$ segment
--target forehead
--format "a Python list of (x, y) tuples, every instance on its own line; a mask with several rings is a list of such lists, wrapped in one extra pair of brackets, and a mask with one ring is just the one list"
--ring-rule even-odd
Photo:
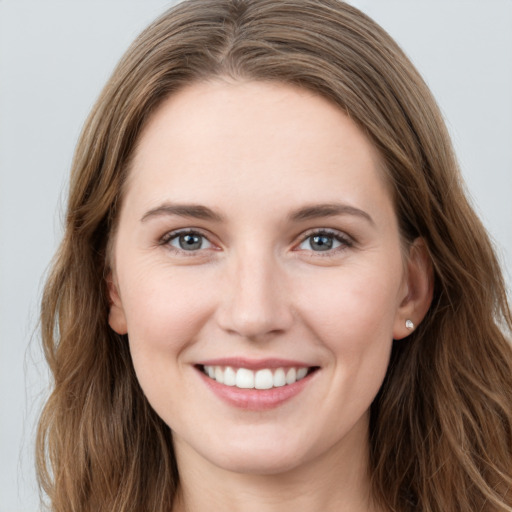
[(285, 192), (298, 200), (316, 201), (314, 194), (331, 192), (333, 196), (340, 187), (355, 200), (362, 192), (383, 191), (387, 188), (384, 170), (377, 150), (355, 123), (339, 108), (322, 97), (295, 87), (278, 83), (219, 80), (191, 84), (165, 100), (152, 117), (140, 137), (127, 184), (127, 192), (135, 190), (149, 198), (174, 199), (166, 196), (181, 195), (180, 200), (203, 201), (216, 194), (228, 199), (229, 192), (246, 193), (258, 196), (260, 190), (268, 202), (272, 198), (283, 199)]

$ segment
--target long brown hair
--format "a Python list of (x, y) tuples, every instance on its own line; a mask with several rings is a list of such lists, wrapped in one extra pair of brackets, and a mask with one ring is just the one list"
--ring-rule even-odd
[(428, 512), (467, 511), (508, 512), (512, 511), (512, 352), (509, 342), (512, 320), (502, 276), (487, 234), (468, 203), (447, 131), (435, 102), (421, 77), (393, 40), (362, 12), (337, 0), (187, 0), (164, 14), (139, 36), (116, 68), (86, 123), (74, 157), (64, 239), (55, 258), (42, 300), (42, 339), (53, 377), (53, 390), (39, 423), (37, 451), (40, 483), (54, 512), (169, 512), (178, 483), (170, 430), (150, 407), (136, 380), (126, 338), (111, 331), (107, 321), (109, 306), (105, 280), (108, 270), (108, 243), (115, 226), (124, 182), (140, 134), (148, 119), (165, 98), (185, 85), (217, 76), (294, 84), (329, 99), (347, 113), (373, 141), (384, 161), (403, 238), (409, 241), (422, 237), (431, 256), (435, 279), (433, 303), (420, 327), (405, 340), (395, 343), (388, 373), (370, 413), (371, 472), (374, 497), (383, 508), (398, 512), (413, 510)]

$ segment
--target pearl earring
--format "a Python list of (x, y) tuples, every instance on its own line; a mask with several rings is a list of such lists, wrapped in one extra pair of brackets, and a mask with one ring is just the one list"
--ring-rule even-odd
[(405, 323), (406, 328), (410, 330), (413, 330), (415, 326), (411, 319), (407, 319)]

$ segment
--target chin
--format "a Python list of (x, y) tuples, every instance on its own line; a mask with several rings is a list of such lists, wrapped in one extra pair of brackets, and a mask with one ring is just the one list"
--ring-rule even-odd
[(252, 443), (249, 435), (242, 439), (231, 439), (228, 444), (224, 442), (221, 449), (213, 451), (211, 446), (203, 453), (203, 457), (209, 459), (210, 463), (227, 471), (243, 474), (251, 474), (268, 475), (286, 473), (300, 466), (307, 457), (303, 450), (304, 444), (299, 442), (299, 438), (294, 440), (289, 437), (285, 441), (281, 439), (272, 440), (267, 438), (263, 443), (263, 434)]
[(253, 454), (245, 452), (245, 454), (237, 453), (231, 457), (227, 454), (216, 461), (212, 460), (211, 462), (222, 469), (235, 473), (243, 474), (262, 475), (275, 475), (289, 472), (300, 466), (301, 460), (295, 455), (282, 454), (277, 451), (270, 451), (263, 454), (261, 452)]

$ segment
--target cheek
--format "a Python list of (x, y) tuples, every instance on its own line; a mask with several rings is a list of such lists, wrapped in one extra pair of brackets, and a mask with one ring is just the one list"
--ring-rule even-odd
[(203, 285), (205, 281), (196, 275), (194, 278), (185, 271), (167, 268), (144, 266), (144, 270), (135, 275), (125, 276), (123, 295), (123, 303), (126, 313), (129, 339), (134, 359), (151, 356), (157, 353), (173, 357), (194, 340), (195, 335), (209, 316), (213, 302), (212, 295), (214, 288)]
[[(380, 387), (387, 371), (392, 345), (394, 321), (398, 305), (398, 298), (402, 274), (399, 260), (397, 265), (355, 265), (342, 269), (335, 269), (320, 282), (312, 279), (309, 283), (304, 281), (302, 289), (296, 293), (303, 297), (301, 304), (302, 317), (318, 341), (327, 351), (330, 362), (327, 366), (333, 383), (333, 389), (340, 390), (333, 395), (338, 402), (328, 405), (336, 409), (338, 403), (344, 403), (347, 411), (352, 411), (351, 416), (358, 417), (369, 407)], [(383, 268), (386, 272), (378, 271)]]
[(324, 339), (353, 341), (357, 348), (378, 339), (391, 340), (395, 316), (398, 308), (398, 294), (400, 286), (400, 276), (398, 272), (389, 271), (390, 267), (383, 266), (389, 270), (385, 273), (376, 271), (372, 268), (368, 272), (361, 268), (336, 269), (320, 281), (316, 279), (303, 282), (300, 290), (296, 290), (297, 295), (303, 297), (300, 307), (309, 323), (325, 334)]
[[(212, 286), (209, 291), (201, 285), (201, 279), (191, 279), (186, 272), (146, 266), (144, 270), (125, 279), (123, 299), (127, 320), (129, 345), (133, 364), (140, 385), (153, 408), (169, 424), (175, 420), (169, 413), (180, 407), (180, 403), (194, 400), (191, 387), (180, 385), (186, 365), (183, 356), (189, 346), (195, 343), (202, 327), (209, 317), (212, 304)], [(175, 393), (169, 391), (179, 386), (179, 392)]]

